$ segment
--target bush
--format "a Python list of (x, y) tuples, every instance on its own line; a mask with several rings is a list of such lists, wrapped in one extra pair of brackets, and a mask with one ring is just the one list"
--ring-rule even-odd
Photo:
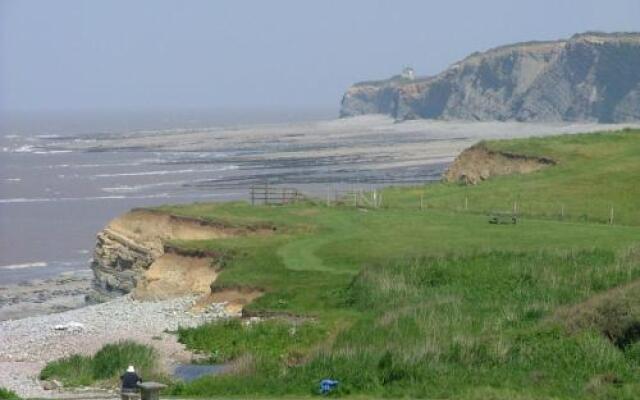
[(129, 341), (123, 341), (115, 344), (108, 344), (95, 354), (92, 360), (92, 369), (94, 379), (108, 379), (117, 376), (130, 365), (134, 365), (140, 375), (145, 376), (151, 375), (155, 373), (154, 369), (157, 358), (155, 350), (148, 346)]
[(15, 393), (7, 389), (3, 388), (0, 387), (0, 399), (14, 400), (18, 400), (21, 398)]
[(49, 362), (40, 373), (40, 379), (44, 380), (55, 379), (60, 380), (66, 386), (85, 386), (91, 384), (93, 380), (91, 361), (91, 357), (84, 356), (75, 354), (55, 361)]
[(40, 380), (55, 379), (60, 381), (66, 386), (87, 386), (99, 380), (117, 379), (120, 374), (130, 365), (134, 365), (140, 375), (146, 379), (153, 377), (157, 378), (156, 365), (158, 357), (155, 350), (148, 346), (129, 341), (120, 341), (120, 342), (103, 346), (94, 356), (73, 355), (48, 363), (40, 374)]

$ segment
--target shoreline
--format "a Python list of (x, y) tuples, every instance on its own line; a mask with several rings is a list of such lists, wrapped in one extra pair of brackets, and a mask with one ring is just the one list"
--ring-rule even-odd
[(48, 279), (33, 279), (0, 286), (0, 322), (47, 315), (72, 310), (86, 306), (85, 297), (92, 289), (93, 274), (91, 269), (76, 271), (68, 271)]
[(160, 353), (162, 369), (170, 373), (176, 365), (191, 362), (194, 355), (178, 342), (176, 336), (167, 332), (175, 331), (179, 327), (192, 327), (213, 320), (238, 316), (225, 311), (225, 303), (214, 303), (202, 312), (196, 312), (191, 309), (196, 304), (196, 296), (186, 296), (163, 301), (145, 302), (133, 300), (129, 294), (110, 301), (62, 312), (0, 322), (0, 368), (3, 372), (0, 376), (0, 386), (14, 391), (23, 397), (58, 398), (65, 393), (69, 395), (75, 392), (62, 389), (45, 390), (37, 376), (41, 369), (48, 362), (74, 354), (92, 355), (104, 345), (122, 340), (131, 340), (152, 346)]

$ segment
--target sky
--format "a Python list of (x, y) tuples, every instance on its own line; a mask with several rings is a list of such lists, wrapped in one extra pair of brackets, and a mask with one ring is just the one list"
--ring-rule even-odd
[(418, 75), (435, 74), (470, 53), (513, 42), (564, 38), (588, 30), (611, 31), (640, 31), (640, 0), (536, 0), (532, 1), (482, 0), (411, 1), (407, 0), (268, 0), (210, 0), (93, 0), (0, 0), (0, 111), (148, 110), (161, 109), (299, 109), (328, 108), (337, 110), (344, 90), (354, 82), (388, 77), (399, 72), (403, 66), (412, 66)]

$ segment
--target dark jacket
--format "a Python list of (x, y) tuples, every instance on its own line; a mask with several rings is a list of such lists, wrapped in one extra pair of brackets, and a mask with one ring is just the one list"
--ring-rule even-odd
[(122, 389), (137, 389), (137, 383), (142, 382), (142, 379), (134, 372), (125, 372), (120, 378), (122, 382)]

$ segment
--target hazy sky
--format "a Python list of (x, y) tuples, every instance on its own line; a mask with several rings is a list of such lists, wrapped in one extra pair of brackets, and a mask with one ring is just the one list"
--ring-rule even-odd
[(523, 1), (508, 0), (384, 1), (336, 0), (174, 1), (154, 0), (140, 1), (0, 0), (0, 109), (11, 110), (203, 108), (287, 108), (338, 107), (342, 92), (354, 81), (387, 77), (398, 72), (404, 65), (412, 65), (419, 75), (433, 74), (472, 52), (516, 41), (557, 39), (588, 30), (619, 31), (640, 31), (640, 0), (545, 0)]

